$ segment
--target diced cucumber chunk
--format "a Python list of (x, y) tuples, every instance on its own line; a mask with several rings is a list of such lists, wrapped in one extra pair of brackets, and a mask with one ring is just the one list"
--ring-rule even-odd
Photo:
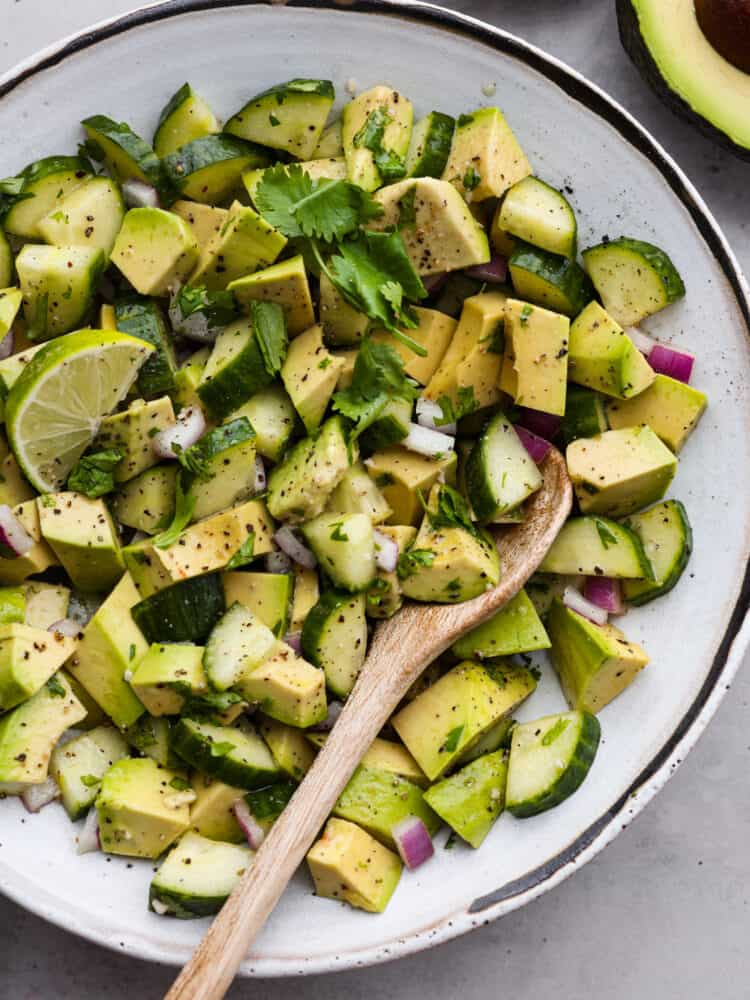
[(260, 390), (270, 384), (274, 378), (267, 371), (256, 332), (248, 319), (241, 319), (225, 327), (217, 339), (205, 368), (197, 391), (201, 401), (213, 419), (222, 420), (245, 403)]
[(285, 151), (300, 160), (308, 160), (312, 157), (321, 135), (335, 96), (333, 84), (328, 80), (294, 79), (287, 82), (274, 86), (250, 99), (237, 113), (230, 118), (225, 127), (227, 132), (270, 148)]
[(631, 579), (651, 578), (651, 566), (636, 532), (624, 524), (602, 517), (586, 516), (570, 518), (561, 530), (540, 566), (540, 572), (569, 575), (604, 576)]
[(584, 265), (607, 311), (624, 327), (635, 325), (645, 318), (684, 296), (685, 288), (680, 275), (665, 252), (651, 243), (624, 237), (583, 250)]
[[(51, 156), (31, 163), (19, 174), (21, 198), (12, 205), (3, 219), (3, 224), (5, 231), (16, 236), (34, 240), (43, 238), (38, 228), (39, 221), (57, 208), (66, 195), (92, 175), (83, 160), (78, 157), (62, 156)], [(9, 280), (2, 285), (10, 284)]]
[(220, 131), (220, 126), (215, 116), (205, 101), (195, 93), (189, 83), (185, 83), (170, 99), (161, 112), (153, 140), (154, 150), (159, 157), (165, 157), (191, 141)]
[(149, 144), (139, 136), (124, 122), (116, 122), (104, 115), (95, 115), (81, 121), (87, 136), (91, 154), (96, 160), (104, 160), (117, 179), (122, 182), (132, 178), (159, 187), (163, 184), (162, 167), (159, 158)]
[(367, 626), (365, 614), (365, 595), (345, 593), (330, 590), (325, 592), (306, 617), (301, 638), (303, 653), (310, 662), (325, 670), (327, 687), (337, 697), (344, 698), (351, 692), (365, 658), (367, 649)]
[(253, 859), (253, 852), (246, 846), (208, 839), (189, 830), (169, 853), (152, 879), (149, 890), (149, 908), (161, 915), (169, 915), (184, 919), (209, 916), (218, 912)]
[(102, 250), (107, 256), (111, 253), (125, 213), (122, 196), (116, 184), (106, 176), (89, 178), (80, 187), (76, 187), (59, 201), (53, 210), (39, 220), (37, 227), (42, 238), (48, 243), (60, 246), (81, 246)]
[(118, 300), (115, 304), (115, 313), (117, 329), (147, 342), (155, 348), (140, 368), (137, 383), (139, 392), (146, 398), (152, 398), (173, 390), (177, 364), (172, 339), (160, 308), (157, 303), (151, 300), (131, 297)]
[(342, 157), (344, 152), (342, 141), (342, 124), (339, 118), (325, 127), (321, 134), (317, 145), (312, 155), (314, 159), (323, 158), (335, 158)]
[(13, 256), (10, 245), (1, 226), (0, 228), (0, 287), (6, 288), (11, 285), (13, 273)]
[(24, 300), (24, 314), (29, 339), (35, 341), (48, 340), (82, 326), (93, 300), (99, 280), (106, 265), (106, 257), (102, 250), (92, 247), (75, 246), (65, 247), (26, 244), (16, 256), (16, 267)]
[(594, 289), (587, 275), (574, 259), (561, 257), (520, 242), (509, 259), (509, 268), (512, 282), (518, 298), (542, 305), (553, 311), (569, 316), (577, 315), (594, 296)]
[(191, 642), (204, 640), (224, 611), (224, 597), (220, 577), (214, 573), (203, 576), (192, 577), (158, 591), (133, 606), (132, 617), (149, 642)]
[(255, 442), (257, 453), (274, 462), (278, 462), (290, 440), (295, 428), (296, 415), (294, 406), (282, 385), (272, 384), (259, 390), (227, 419), (235, 419), (243, 416), (248, 419), (256, 434)]
[(552, 253), (571, 258), (576, 256), (577, 222), (572, 208), (562, 193), (535, 177), (526, 177), (513, 186), (505, 195), (498, 219), (500, 228), (523, 241)]
[(597, 718), (588, 711), (572, 711), (517, 725), (513, 732), (508, 770), (506, 807), (517, 818), (532, 817), (558, 805), (575, 792), (585, 779), (596, 755), (600, 737), (600, 726)]
[(627, 580), (623, 586), (623, 593), (626, 600), (635, 605), (644, 604), (666, 593), (675, 586), (687, 566), (692, 550), (692, 532), (687, 513), (682, 503), (677, 500), (667, 500), (639, 514), (632, 515), (624, 522), (641, 540), (646, 556), (651, 566), (653, 579)]
[(337, 586), (352, 592), (366, 590), (376, 576), (374, 539), (372, 521), (364, 514), (335, 514), (322, 515), (302, 525), (302, 532), (317, 558), (321, 568)]
[(75, 821), (85, 814), (93, 803), (97, 795), (101, 779), (109, 768), (118, 760), (128, 756), (128, 744), (114, 726), (101, 726), (54, 748), (50, 762), (50, 773), (60, 789), (63, 805), (71, 820)]
[(592, 437), (602, 433), (608, 429), (607, 417), (602, 396), (593, 390), (583, 387), (570, 384), (567, 389), (565, 413), (562, 420), (560, 432), (563, 442), (566, 446), (578, 438)]
[(434, 110), (415, 124), (412, 133), (409, 147), (404, 164), (407, 177), (441, 177), (450, 153), (456, 120), (450, 116)]
[(279, 769), (266, 745), (251, 725), (245, 723), (242, 728), (214, 725), (183, 717), (171, 730), (171, 746), (187, 763), (203, 772), (237, 788), (251, 789), (269, 784), (279, 775)]
[(224, 200), (240, 189), (242, 172), (250, 168), (266, 166), (269, 161), (267, 152), (254, 144), (237, 137), (221, 133), (208, 135), (193, 140), (167, 156), (162, 162), (164, 173), (167, 180), (183, 197), (205, 204), (215, 204)]
[(481, 521), (491, 521), (498, 516), (517, 507), (542, 485), (542, 478), (537, 467), (522, 444), (509, 420), (502, 414), (497, 414), (488, 424), (469, 455), (466, 465), (466, 486), (475, 515)]
[(271, 656), (277, 644), (275, 635), (263, 622), (239, 602), (234, 602), (213, 629), (206, 644), (203, 663), (210, 683), (218, 690), (225, 690), (237, 684), (241, 677), (250, 672)]

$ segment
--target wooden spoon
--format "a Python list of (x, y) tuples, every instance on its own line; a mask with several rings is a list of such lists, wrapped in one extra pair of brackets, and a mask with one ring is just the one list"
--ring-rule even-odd
[(561, 454), (552, 448), (542, 464), (543, 486), (526, 505), (526, 518), (518, 525), (495, 532), (504, 575), (497, 586), (476, 598), (456, 605), (407, 604), (393, 617), (378, 624), (364, 666), (340, 716), (315, 761), (201, 943), (166, 995), (166, 1000), (222, 1000), (243, 959), (326, 820), (340, 794), (369, 746), (424, 668), (460, 636), (496, 612), (520, 590), (539, 565), (568, 516), (572, 502), (571, 486)]

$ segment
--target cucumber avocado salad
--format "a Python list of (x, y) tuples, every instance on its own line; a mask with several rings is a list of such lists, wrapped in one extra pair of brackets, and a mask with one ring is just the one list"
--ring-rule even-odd
[[(188, 83), (167, 102), (150, 142), (101, 113), (86, 119), (78, 154), (46, 156), (0, 182), (0, 396), (3, 424), (0, 478), (0, 794), (20, 797), (31, 813), (58, 799), (76, 826), (77, 849), (161, 861), (150, 887), (150, 909), (182, 919), (216, 913), (314, 760), (362, 668), (372, 628), (406, 601), (461, 603), (496, 585), (503, 572), (491, 532), (522, 521), (551, 443), (564, 450), (578, 504), (528, 587), (431, 666), (366, 753), (307, 858), (316, 893), (371, 912), (383, 912), (403, 872), (429, 860), (438, 829), (477, 849), (503, 811), (524, 819), (559, 805), (579, 787), (598, 753), (599, 712), (630, 685), (649, 659), (609, 618), (668, 593), (682, 575), (692, 549), (689, 517), (678, 499), (665, 499), (680, 452), (707, 404), (690, 382), (693, 359), (638, 330), (638, 323), (685, 295), (680, 277), (665, 251), (636, 237), (609, 238), (578, 253), (576, 214), (565, 195), (537, 177), (500, 109), (486, 106), (454, 118), (436, 110), (417, 120), (406, 96), (382, 84), (354, 96), (335, 112), (332, 82), (296, 78), (254, 96), (222, 125)], [(541, 677), (529, 654), (548, 650), (561, 690), (559, 714), (535, 718), (525, 705)]]

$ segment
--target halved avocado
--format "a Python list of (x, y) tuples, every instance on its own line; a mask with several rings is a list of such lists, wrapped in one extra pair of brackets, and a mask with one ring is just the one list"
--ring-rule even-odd
[[(712, 0), (708, 3), (692, 0), (617, 0), (618, 20), (622, 42), (636, 66), (649, 84), (671, 109), (695, 125), (710, 137), (743, 158), (750, 159), (750, 48), (742, 50), (742, 38), (750, 38), (750, 0)], [(709, 17), (703, 9), (712, 8)]]

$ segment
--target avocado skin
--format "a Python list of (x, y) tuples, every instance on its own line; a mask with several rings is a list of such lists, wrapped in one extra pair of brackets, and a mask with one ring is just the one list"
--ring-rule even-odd
[(745, 160), (750, 160), (750, 149), (735, 143), (726, 133), (719, 129), (708, 120), (695, 112), (684, 99), (674, 92), (663, 77), (649, 50), (645, 40), (641, 35), (638, 17), (631, 0), (617, 0), (617, 13), (620, 38), (626, 51), (646, 82), (670, 109), (677, 115), (687, 121), (719, 145)]

